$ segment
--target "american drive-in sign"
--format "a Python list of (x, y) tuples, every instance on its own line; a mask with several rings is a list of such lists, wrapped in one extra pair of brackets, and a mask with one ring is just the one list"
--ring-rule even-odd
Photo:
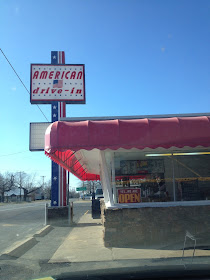
[(31, 81), (30, 92), (30, 100), (32, 104), (45, 103), (51, 103), (52, 101), (56, 101), (63, 102), (71, 104), (85, 104), (85, 68), (84, 64), (67, 64), (63, 65), (41, 64), (31, 64), (31, 76), (30, 83)]

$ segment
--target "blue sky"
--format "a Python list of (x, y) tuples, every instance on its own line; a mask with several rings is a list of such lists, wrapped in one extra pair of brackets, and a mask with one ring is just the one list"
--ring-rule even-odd
[[(166, 1), (136, 0), (99, 0), (24, 1), (1, 0), (0, 5), (0, 19), (1, 47), (28, 89), (30, 88), (30, 63), (50, 63), (50, 55), (52, 50), (65, 51), (66, 63), (80, 63), (85, 64), (86, 72), (86, 105), (67, 105), (67, 117), (73, 117), (123, 115), (196, 113), (209, 112), (210, 102), (210, 84), (209, 80), (210, 50), (210, 1), (176, 0)], [(0, 172), (13, 171), (23, 171), (37, 174), (37, 180), (43, 175), (50, 179), (50, 160), (41, 152), (29, 152), (29, 122), (44, 122), (45, 120), (36, 105), (31, 105), (28, 94), (17, 78), (1, 53), (0, 54), (1, 100), (0, 118), (1, 122), (1, 131)], [(42, 110), (50, 121), (51, 115), (50, 105), (41, 105)], [(77, 182), (73, 179), (72, 186), (76, 186)]]

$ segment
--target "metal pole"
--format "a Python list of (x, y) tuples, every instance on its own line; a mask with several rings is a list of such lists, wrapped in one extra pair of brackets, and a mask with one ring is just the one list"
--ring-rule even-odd
[(70, 215), (70, 204), (68, 204), (68, 218), (69, 226), (71, 224)]
[(47, 177), (45, 176), (39, 176), (42, 177), (43, 181), (43, 189), (44, 187), (44, 177)]
[[(51, 206), (55, 207), (56, 206), (57, 207), (66, 205), (66, 194), (64, 198), (64, 186), (66, 189), (66, 173), (64, 169), (59, 167), (59, 165), (53, 162), (51, 164), (51, 183), (52, 181), (51, 190)], [(52, 101), (51, 104), (51, 120), (52, 122), (59, 121), (62, 117), (66, 117), (66, 103), (64, 102)], [(54, 65), (65, 64), (65, 53), (62, 51), (51, 51), (51, 64)], [(61, 193), (61, 196), (59, 200), (59, 197), (59, 193)]]
[(20, 179), (20, 203), (21, 201), (21, 187), (22, 183), (21, 172), (19, 172), (20, 177), (19, 175)]
[(69, 205), (69, 189), (70, 179), (70, 175), (68, 170), (67, 179), (67, 183), (68, 187), (67, 194), (67, 205)]
[(172, 165), (173, 179), (173, 191), (174, 201), (176, 201), (176, 193), (175, 186), (176, 188), (175, 181), (175, 174), (174, 165), (173, 152), (172, 155)]
[(71, 223), (73, 223), (73, 202), (71, 202)]
[(45, 225), (47, 225), (48, 221), (48, 203), (46, 203), (45, 208)]

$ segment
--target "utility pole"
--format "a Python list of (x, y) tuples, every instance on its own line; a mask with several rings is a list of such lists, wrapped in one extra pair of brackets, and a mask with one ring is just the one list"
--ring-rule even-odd
[(10, 188), (11, 190), (14, 185), (14, 175), (11, 175), (10, 184)]
[(21, 201), (21, 195), (22, 181), (22, 172), (18, 172), (19, 174), (19, 178), (20, 192), (20, 203)]
[(43, 181), (43, 189), (44, 187), (44, 178), (47, 176), (39, 176), (42, 177)]

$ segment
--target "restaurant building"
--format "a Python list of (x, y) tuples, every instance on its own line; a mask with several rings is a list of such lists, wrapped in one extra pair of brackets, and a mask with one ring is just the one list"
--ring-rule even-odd
[(183, 240), (186, 230), (195, 235), (204, 234), (210, 230), (210, 114), (192, 114), (186, 115), (140, 116), (134, 117), (113, 117), (78, 119), (65, 119), (51, 124), (47, 129), (45, 135), (45, 153), (55, 162), (82, 180), (101, 180), (105, 200), (101, 203), (102, 220), (104, 227), (104, 241), (106, 246), (117, 246), (157, 244)]

